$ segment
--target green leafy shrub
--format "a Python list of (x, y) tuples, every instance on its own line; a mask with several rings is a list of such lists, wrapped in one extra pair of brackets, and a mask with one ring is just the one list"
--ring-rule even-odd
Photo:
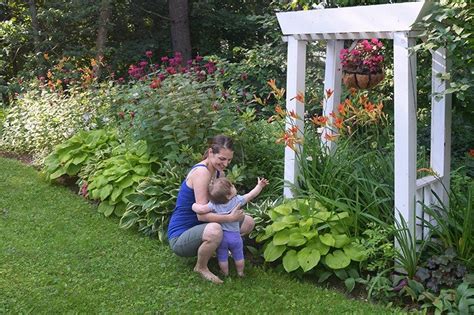
[(455, 250), (457, 257), (463, 261), (466, 265), (472, 268), (474, 267), (474, 209), (473, 205), (474, 197), (474, 182), (470, 179), (466, 179), (465, 186), (460, 190), (453, 190), (449, 195), (449, 205), (444, 205), (435, 193), (438, 205), (427, 206), (423, 204), (423, 210), (432, 220), (422, 218), (423, 222), (429, 230), (434, 241), (429, 244), (439, 253), (443, 253), (446, 249), (451, 248)]
[(165, 241), (165, 237), (169, 220), (175, 206), (180, 184), (184, 176), (183, 172), (179, 170), (177, 166), (172, 166), (168, 163), (159, 164), (159, 168), (154, 174), (142, 180), (137, 187), (135, 192), (127, 196), (128, 204), (125, 212), (121, 218), (120, 223), (120, 227), (126, 229), (133, 227), (138, 227), (138, 230), (146, 235), (151, 236), (157, 235), (160, 241)]
[(367, 255), (367, 259), (364, 263), (362, 267), (368, 271), (380, 273), (391, 268), (393, 266), (395, 255), (396, 255), (392, 236), (393, 230), (388, 226), (384, 226), (374, 222), (372, 222), (367, 225), (367, 229), (364, 230), (362, 234), (361, 244), (365, 249)]
[(443, 288), (451, 288), (461, 283), (467, 272), (467, 268), (456, 260), (456, 253), (451, 247), (442, 255), (434, 255), (427, 260), (424, 268), (419, 268), (416, 274), (425, 285), (429, 289), (433, 292), (437, 293)]
[(111, 153), (111, 157), (100, 162), (95, 171), (86, 179), (87, 189), (90, 198), (96, 200), (100, 200), (98, 211), (109, 217), (113, 213), (121, 218), (128, 202), (127, 198), (130, 194), (134, 193), (139, 182), (146, 177), (151, 175), (153, 166), (156, 164), (157, 157), (150, 155), (147, 144), (144, 140), (132, 143), (124, 143), (114, 148)]
[(466, 315), (474, 313), (474, 288), (470, 282), (464, 282), (455, 287), (457, 288), (444, 289), (437, 295), (427, 291), (422, 293), (418, 299), (420, 302), (424, 302), (422, 309), (434, 310), (434, 314), (459, 314)]
[(223, 131), (215, 129), (215, 123), (218, 119), (218, 113), (212, 106), (217, 98), (213, 83), (205, 81), (199, 82), (187, 74), (170, 76), (161, 82), (161, 87), (152, 88), (144, 83), (137, 82), (132, 88), (121, 90), (120, 95), (114, 105), (117, 111), (121, 111), (125, 106), (134, 111), (134, 120), (132, 124), (128, 120), (123, 120), (123, 129), (130, 133), (135, 140), (144, 140), (149, 144), (151, 151), (162, 159), (175, 163), (189, 163), (190, 158), (189, 154), (201, 154), (207, 139)]
[(30, 90), (22, 95), (8, 111), (3, 126), (3, 130), (0, 141), (0, 148), (19, 153), (32, 153), (38, 161), (48, 155), (54, 147), (75, 134), (79, 130), (95, 129), (102, 123), (101, 118), (103, 112), (107, 106), (92, 89), (83, 91), (70, 89), (67, 94), (52, 92), (46, 89), (37, 89), (32, 86)]
[(87, 131), (80, 131), (64, 142), (56, 146), (53, 151), (45, 160), (43, 170), (49, 180), (55, 179), (65, 174), (72, 176), (77, 175), (85, 165), (88, 165), (97, 153), (118, 145), (115, 132), (102, 129)]
[(264, 177), (270, 179), (270, 183), (262, 193), (262, 198), (270, 198), (275, 199), (282, 195), (283, 187), (284, 150), (281, 146), (275, 143), (275, 137), (280, 128), (274, 124), (270, 124), (264, 120), (255, 120), (244, 123), (242, 130), (236, 130), (231, 134), (235, 141), (235, 145), (234, 162), (246, 168), (243, 172), (244, 177), (241, 182), (242, 187), (246, 190), (254, 186), (256, 177)]
[(330, 211), (318, 201), (309, 199), (294, 199), (286, 201), (269, 212), (272, 223), (266, 227), (264, 233), (257, 236), (256, 241), (265, 241), (264, 257), (266, 261), (271, 262), (281, 258), (285, 270), (289, 273), (300, 268), (305, 272), (312, 270), (320, 262), (331, 271), (348, 267), (352, 261), (360, 262), (366, 258), (364, 248), (347, 235), (347, 225), (351, 221), (347, 212)]

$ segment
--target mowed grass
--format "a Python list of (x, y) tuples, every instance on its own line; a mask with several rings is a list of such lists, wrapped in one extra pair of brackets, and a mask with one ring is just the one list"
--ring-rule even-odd
[(118, 229), (118, 219), (105, 218), (96, 212), (94, 206), (64, 187), (50, 184), (42, 180), (37, 171), (16, 161), (0, 158), (0, 313), (176, 313), (212, 313), (287, 314), (336, 314), (343, 313), (378, 314), (391, 313), (395, 310), (361, 301), (348, 299), (343, 294), (298, 281), (285, 274), (280, 274), (260, 267), (247, 265), (245, 279), (228, 278), (223, 285), (215, 285), (203, 280), (191, 270), (195, 259), (185, 259), (175, 256), (167, 247), (152, 239), (140, 236), (137, 232)]

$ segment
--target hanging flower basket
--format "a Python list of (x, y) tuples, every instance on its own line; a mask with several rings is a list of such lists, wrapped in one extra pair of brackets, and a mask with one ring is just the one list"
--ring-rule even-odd
[(372, 88), (384, 79), (383, 64), (384, 58), (383, 53), (385, 48), (382, 42), (375, 38), (372, 39), (360, 41), (354, 44), (353, 48), (343, 49), (340, 52), (341, 65), (343, 66), (343, 83), (349, 88), (364, 89), (368, 89)]
[(344, 71), (342, 80), (344, 84), (348, 89), (352, 88), (359, 89), (371, 89), (383, 80), (385, 76), (383, 72), (366, 74), (346, 71)]

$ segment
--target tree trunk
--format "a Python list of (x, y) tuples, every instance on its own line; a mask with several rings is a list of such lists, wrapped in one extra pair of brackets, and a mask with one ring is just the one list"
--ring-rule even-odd
[(172, 46), (174, 51), (182, 53), (183, 63), (186, 63), (191, 57), (191, 41), (190, 32), (189, 13), (188, 0), (169, 0), (169, 14), (171, 21), (171, 30)]
[(29, 10), (31, 21), (34, 49), (35, 53), (38, 64), (40, 65), (42, 64), (41, 47), (40, 33), (40, 29), (37, 16), (37, 12), (35, 2), (34, 0), (28, 0)]
[(100, 12), (98, 24), (98, 29), (96, 41), (96, 56), (97, 64), (94, 68), (94, 73), (95, 77), (99, 79), (101, 74), (102, 66), (102, 62), (104, 55), (107, 40), (108, 26), (111, 15), (111, 4), (110, 0), (102, 0), (100, 7)]

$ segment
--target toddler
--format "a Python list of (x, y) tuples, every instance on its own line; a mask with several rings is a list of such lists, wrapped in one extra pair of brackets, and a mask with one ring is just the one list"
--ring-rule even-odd
[[(212, 211), (219, 214), (229, 214), (237, 205), (241, 206), (258, 196), (264, 187), (269, 183), (267, 179), (263, 178), (258, 178), (257, 185), (248, 193), (244, 195), (237, 195), (237, 190), (231, 182), (226, 177), (215, 179), (209, 186), (209, 197), (210, 203), (203, 205), (193, 203), (192, 210), (199, 214), (203, 214)], [(230, 251), (234, 260), (238, 276), (244, 276), (244, 265), (243, 242), (240, 233), (240, 222), (236, 221), (232, 222), (222, 223), (223, 234), (223, 238), (217, 250), (218, 263), (223, 274), (227, 276), (229, 274), (228, 261), (228, 252)]]

